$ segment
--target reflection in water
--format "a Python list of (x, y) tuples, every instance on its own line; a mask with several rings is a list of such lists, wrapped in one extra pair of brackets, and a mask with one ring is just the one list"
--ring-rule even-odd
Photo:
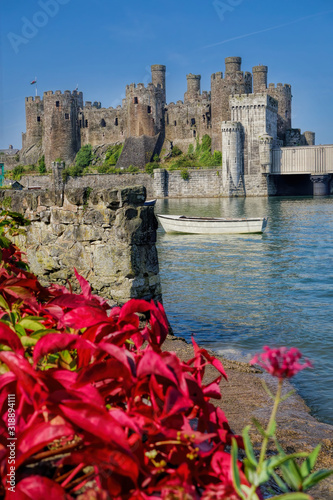
[(158, 200), (155, 213), (234, 217), (269, 217), (268, 227), (264, 235), (198, 235), (166, 234), (159, 228), (158, 245), (164, 304), (175, 333), (188, 338), (193, 334), (200, 343), (224, 352), (227, 356), (247, 359), (264, 345), (279, 345), (296, 346), (315, 363), (315, 369), (302, 372), (296, 379), (298, 389), (318, 417), (333, 424), (333, 392), (331, 388), (333, 376), (332, 356), (333, 352), (333, 336), (331, 319), (333, 311), (333, 272), (332, 268), (333, 246), (332, 232), (333, 226), (332, 212), (333, 202), (332, 198), (277, 198), (223, 199), (190, 199)]

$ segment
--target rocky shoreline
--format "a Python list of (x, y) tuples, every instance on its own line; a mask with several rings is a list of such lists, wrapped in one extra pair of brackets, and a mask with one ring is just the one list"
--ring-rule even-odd
[[(265, 424), (268, 422), (272, 405), (270, 400), (263, 388), (261, 380), (264, 379), (274, 393), (275, 380), (259, 369), (243, 362), (232, 361), (213, 353), (217, 358), (221, 360), (228, 375), (228, 382), (222, 379), (221, 384), (222, 400), (216, 402), (221, 407), (226, 415), (233, 432), (240, 434), (243, 428), (251, 423), (251, 418), (254, 417)], [(278, 427), (277, 435), (280, 443), (288, 453), (304, 451), (311, 451), (318, 443), (322, 445), (317, 464), (318, 468), (333, 469), (333, 426), (320, 422), (311, 415), (310, 410), (301, 397), (296, 393), (281, 404), (277, 419)], [(181, 359), (186, 360), (193, 356), (193, 347), (183, 339), (170, 334), (163, 345), (163, 350), (175, 352)], [(315, 500), (333, 500), (333, 475), (318, 485), (309, 492)], [(251, 430), (251, 437), (254, 444), (257, 448), (261, 439), (259, 435), (253, 426)], [(206, 376), (208, 380), (216, 377), (216, 370), (212, 367), (208, 367)], [(286, 393), (292, 389), (291, 384), (285, 383), (284, 389)], [(274, 451), (273, 445), (267, 452)]]

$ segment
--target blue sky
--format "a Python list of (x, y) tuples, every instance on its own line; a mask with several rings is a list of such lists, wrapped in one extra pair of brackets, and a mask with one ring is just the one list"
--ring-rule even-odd
[(242, 69), (249, 72), (255, 65), (264, 64), (269, 66), (269, 82), (291, 83), (293, 96), (293, 127), (316, 131), (316, 144), (333, 143), (333, 96), (332, 92), (333, 72), (332, 56), (333, 42), (333, 4), (331, 0), (280, 0), (276, 2), (257, 0), (141, 0), (141, 2), (128, 0), (14, 0), (0, 3), (1, 46), (0, 53), (0, 149), (12, 144), (17, 148), (21, 148), (21, 133), (25, 131), (24, 98), (35, 93), (30, 83), (37, 75), (39, 96), (48, 90), (72, 90), (78, 85), (86, 100), (100, 100), (104, 107), (115, 106), (121, 103), (126, 83), (150, 82), (149, 68), (151, 64), (165, 64), (167, 68), (167, 102), (181, 100), (186, 89), (186, 73), (202, 74), (202, 90), (210, 90), (210, 74), (224, 70), (224, 57), (241, 56), (243, 60)]

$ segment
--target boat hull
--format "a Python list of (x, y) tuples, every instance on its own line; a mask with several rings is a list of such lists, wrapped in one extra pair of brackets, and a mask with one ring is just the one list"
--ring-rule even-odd
[(157, 215), (159, 221), (165, 232), (170, 233), (215, 234), (238, 234), (261, 233), (265, 230), (267, 223), (267, 218), (228, 219), (208, 218), (193, 218), (181, 216)]

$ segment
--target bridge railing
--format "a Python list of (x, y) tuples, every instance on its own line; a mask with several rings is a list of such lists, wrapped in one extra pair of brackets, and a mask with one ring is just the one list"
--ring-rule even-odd
[(325, 145), (322, 146), (287, 147), (283, 148), (273, 149), (271, 174), (324, 174), (333, 173), (333, 145)]

